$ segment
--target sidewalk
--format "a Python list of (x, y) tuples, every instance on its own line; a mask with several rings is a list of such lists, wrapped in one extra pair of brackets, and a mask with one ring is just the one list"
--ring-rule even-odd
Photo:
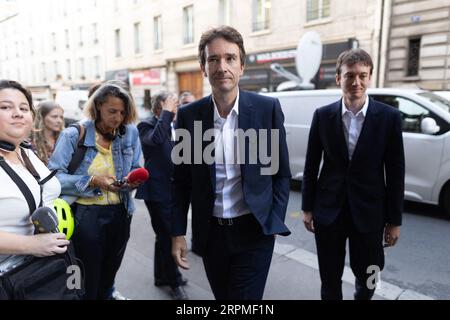
[[(154, 234), (150, 223), (150, 219), (145, 207), (141, 201), (136, 201), (137, 209), (132, 221), (131, 236), (123, 262), (116, 279), (116, 288), (126, 297), (137, 300), (170, 300), (171, 298), (167, 287), (156, 287), (153, 283), (153, 264)], [(275, 249), (264, 295), (264, 300), (320, 300), (320, 280), (318, 270), (312, 266), (315, 261), (311, 261), (311, 267), (295, 258), (296, 251), (291, 248), (277, 243)], [(188, 257), (191, 269), (187, 271), (182, 271), (184, 276), (190, 281), (185, 288), (191, 300), (213, 300), (214, 296), (211, 291), (206, 277), (201, 258), (190, 251)], [(353, 299), (353, 286), (347, 282), (343, 282), (343, 291), (344, 299), (349, 300)], [(185, 238), (190, 246), (190, 233)], [(375, 295), (376, 300), (384, 298)]]

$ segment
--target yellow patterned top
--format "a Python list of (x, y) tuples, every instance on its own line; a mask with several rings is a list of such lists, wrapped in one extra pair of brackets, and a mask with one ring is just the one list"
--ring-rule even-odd
[[(115, 169), (113, 160), (112, 155), (112, 143), (108, 149), (103, 148), (98, 142), (98, 136), (96, 133), (96, 147), (98, 152), (91, 165), (88, 170), (88, 175), (93, 176), (115, 176)], [(101, 189), (102, 195), (98, 197), (90, 198), (78, 198), (76, 203), (84, 205), (113, 205), (121, 203), (120, 198), (118, 193), (104, 190), (105, 189)]]

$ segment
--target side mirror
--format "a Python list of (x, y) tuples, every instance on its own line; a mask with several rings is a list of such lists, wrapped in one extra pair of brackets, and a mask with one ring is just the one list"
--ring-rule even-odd
[(435, 120), (435, 119), (428, 117), (426, 118), (424, 118), (421, 122), (421, 129), (422, 133), (430, 135), (432, 135), (436, 133), (440, 130), (440, 128), (437, 124)]

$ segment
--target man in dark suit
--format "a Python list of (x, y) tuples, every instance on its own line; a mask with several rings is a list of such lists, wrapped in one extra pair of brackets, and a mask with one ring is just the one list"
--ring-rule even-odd
[[(367, 96), (366, 90), (370, 82), (373, 66), (370, 56), (362, 49), (352, 49), (341, 54), (338, 58), (336, 72), (336, 83), (343, 91), (343, 98), (335, 103), (317, 109), (313, 117), (310, 132), (302, 186), (302, 197), (303, 221), (307, 229), (315, 234), (320, 274), (322, 283), (321, 292), (322, 299), (342, 299), (342, 289), (341, 280), (345, 263), (346, 240), (349, 239), (350, 259), (351, 268), (355, 276), (355, 299), (371, 299), (375, 290), (376, 273), (382, 270), (384, 266), (383, 235), (387, 246), (394, 246), (399, 239), (402, 217), (405, 167), (402, 134), (402, 123), (399, 111), (392, 107), (375, 101)], [(323, 164), (318, 178), (321, 160)]]
[[(209, 282), (216, 299), (262, 299), (273, 252), (276, 234), (286, 235), (291, 234), (284, 222), (288, 202), (290, 173), (284, 126), (284, 117), (278, 100), (260, 95), (239, 90), (238, 84), (244, 70), (245, 53), (242, 37), (235, 29), (225, 26), (208, 30), (202, 35), (199, 46), (199, 57), (201, 69), (211, 84), (213, 94), (179, 109), (177, 123), (177, 133), (181, 138), (175, 147), (172, 157), (175, 163), (174, 182), (173, 238), (172, 252), (179, 266), (188, 270), (187, 248), (184, 236), (186, 232), (188, 204), (191, 196), (193, 229)], [(239, 130), (253, 136), (246, 139), (235, 135)], [(268, 154), (270, 162), (260, 158), (256, 150)]]
[(183, 287), (187, 282), (182, 276), (171, 254), (171, 235), (170, 231), (171, 207), (171, 181), (173, 174), (173, 164), (171, 160), (171, 152), (174, 144), (172, 124), (177, 112), (177, 98), (168, 92), (161, 92), (153, 97), (152, 106), (153, 116), (141, 122), (138, 126), (145, 162), (145, 167), (152, 177), (137, 189), (136, 198), (144, 200), (150, 214), (152, 226), (155, 233), (154, 270), (154, 284), (158, 286), (169, 285), (173, 298), (177, 300), (186, 300), (188, 297)]

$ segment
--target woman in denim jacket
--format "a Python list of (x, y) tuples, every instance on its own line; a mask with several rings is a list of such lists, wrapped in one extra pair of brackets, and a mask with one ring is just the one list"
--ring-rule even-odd
[(73, 237), (76, 255), (80, 258), (84, 266), (86, 299), (109, 299), (110, 291), (124, 254), (130, 231), (131, 216), (135, 208), (130, 192), (138, 184), (118, 183), (125, 180), (132, 170), (140, 167), (141, 148), (137, 127), (132, 124), (136, 119), (136, 108), (130, 94), (120, 86), (112, 82), (107, 82), (98, 88), (86, 104), (85, 113), (88, 119), (81, 122), (85, 132), (84, 143), (86, 150), (83, 160), (73, 174), (68, 173), (68, 169), (79, 140), (79, 130), (73, 126), (64, 130), (59, 137), (53, 154), (49, 162), (49, 170), (58, 170), (57, 177), (61, 183), (62, 197), (71, 202), (75, 201), (73, 206), (76, 225)]

